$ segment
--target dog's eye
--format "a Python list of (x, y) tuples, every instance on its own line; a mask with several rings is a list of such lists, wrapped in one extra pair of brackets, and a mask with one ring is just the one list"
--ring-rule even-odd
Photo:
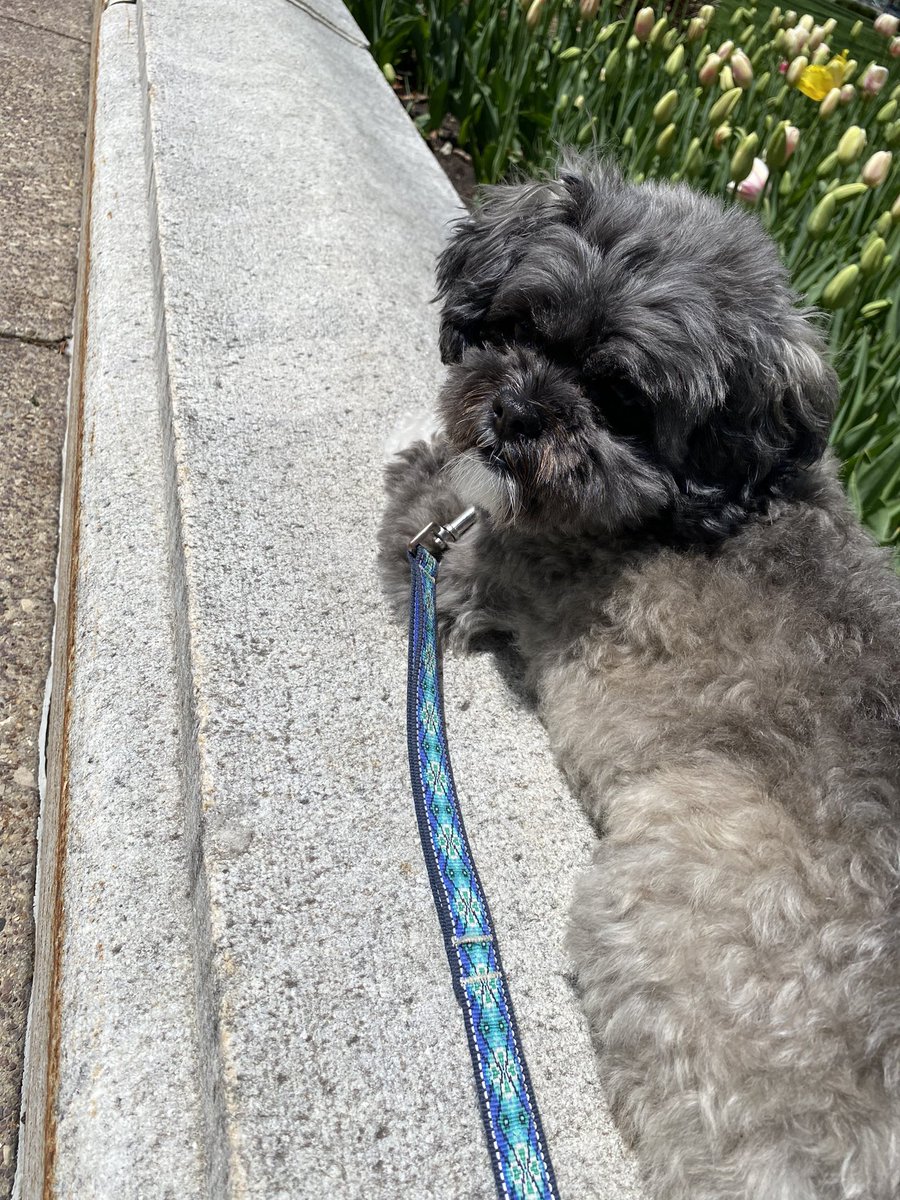
[(619, 377), (606, 377), (589, 381), (586, 389), (599, 419), (614, 434), (625, 437), (646, 437), (652, 430), (644, 404), (644, 397), (640, 389), (626, 379)]

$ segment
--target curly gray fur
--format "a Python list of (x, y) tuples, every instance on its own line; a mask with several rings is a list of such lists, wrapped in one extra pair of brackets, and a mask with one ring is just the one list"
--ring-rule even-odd
[[(752, 217), (679, 186), (628, 187), (609, 165), (568, 163), (561, 180), (494, 190), (441, 256), (442, 350), (452, 369), (440, 401), (446, 435), (403, 452), (387, 469), (388, 507), (381, 535), (383, 578), (399, 612), (408, 594), (402, 542), (430, 519), (449, 519), (473, 498), (487, 510), (474, 533), (445, 557), (438, 601), (445, 625), (460, 642), (484, 630), (504, 630), (522, 655), (554, 749), (602, 835), (574, 901), (570, 946), (611, 1106), (658, 1200), (897, 1200), (900, 1182), (900, 581), (849, 509), (823, 438), (837, 393), (818, 332), (794, 303), (773, 248)], [(519, 423), (497, 433), (507, 400)]]

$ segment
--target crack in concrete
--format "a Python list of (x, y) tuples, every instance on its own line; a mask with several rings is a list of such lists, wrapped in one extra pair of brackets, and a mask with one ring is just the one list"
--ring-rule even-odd
[(293, 5), (352, 45), (365, 50), (369, 48), (369, 43), (364, 39), (357, 38), (326, 16), (305, 0), (287, 0)]
[(70, 34), (45, 26), (26, 21), (21, 18), (11, 16), (5, 13), (0, 15), (0, 20), (11, 22), (37, 31), (43, 32), (81, 44), (89, 46), (91, 43), (89, 38), (83, 38)]
[(65, 334), (59, 337), (46, 338), (37, 336), (18, 334), (10, 330), (0, 329), (0, 341), (14, 342), (54, 349), (61, 354), (65, 353), (66, 349), (72, 338), (72, 334)]

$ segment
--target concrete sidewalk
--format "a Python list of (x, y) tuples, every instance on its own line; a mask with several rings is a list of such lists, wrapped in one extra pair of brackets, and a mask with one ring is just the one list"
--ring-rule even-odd
[(0, 227), (4, 262), (0, 277), (0, 693), (0, 1200), (11, 1194), (19, 1120), (22, 1059), (33, 956), (33, 903), (38, 795), (38, 742), (53, 620), (53, 594), (59, 513), (60, 472), (70, 360), (65, 351), (72, 334), (81, 209), (92, 4), (86, 0), (67, 5), (41, 5), (32, 0), (5, 0), (0, 15)]
[[(457, 200), (337, 2), (202, 0), (174, 11), (163, 0), (111, 5), (101, 18), (86, 336), (75, 392), (79, 455), (67, 504), (73, 522), (63, 557), (71, 579), (61, 698), (41, 845), (40, 970), (32, 1016), (21, 1197), (261, 1197), (491, 1197), (494, 1193), (460, 1017), (452, 991), (416, 832), (405, 759), (404, 633), (388, 624), (374, 567), (383, 444), (401, 412), (428, 407), (439, 383), (432, 266)], [(469, 831), (496, 921), (562, 1194), (581, 1200), (636, 1197), (633, 1169), (611, 1126), (561, 948), (572, 879), (590, 854), (590, 830), (552, 765), (540, 726), (503, 684), (490, 657), (473, 656), (445, 665), (456, 772)]]

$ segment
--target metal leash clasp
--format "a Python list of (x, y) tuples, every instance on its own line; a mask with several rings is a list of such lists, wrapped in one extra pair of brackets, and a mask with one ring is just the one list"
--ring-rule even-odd
[(456, 542), (477, 520), (477, 510), (470, 506), (445, 526), (432, 521), (421, 530), (408, 542), (407, 547), (410, 554), (415, 554), (417, 547), (422, 544), (434, 557), (440, 557), (450, 544)]

